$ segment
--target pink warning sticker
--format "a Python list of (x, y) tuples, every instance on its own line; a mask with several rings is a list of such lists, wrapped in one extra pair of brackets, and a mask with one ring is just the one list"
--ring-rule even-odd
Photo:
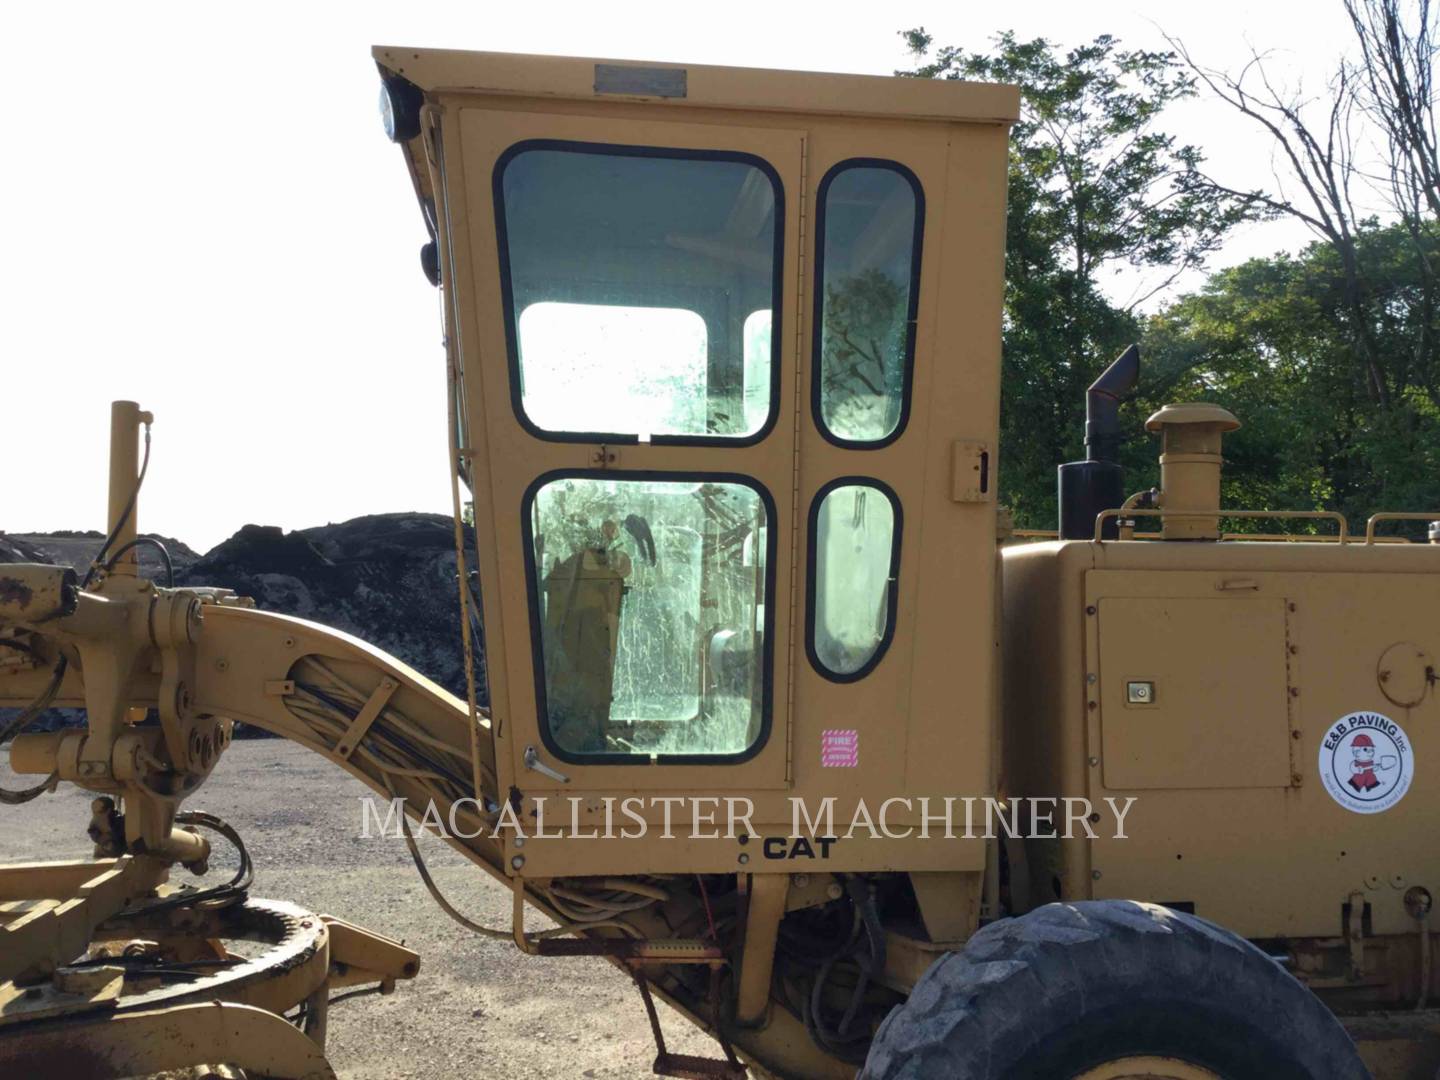
[(858, 750), (859, 732), (854, 729), (824, 729), (822, 733), (821, 752), (821, 767), (853, 768), (858, 766)]

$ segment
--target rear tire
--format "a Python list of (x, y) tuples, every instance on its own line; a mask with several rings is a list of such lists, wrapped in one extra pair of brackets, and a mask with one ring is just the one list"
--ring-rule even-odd
[(1347, 1033), (1329, 1010), (1306, 988), (1253, 945), (1205, 920), (1154, 905), (1124, 900), (1047, 905), (1019, 918), (1001, 920), (980, 930), (962, 950), (939, 959), (879, 1028), (860, 1078), (869, 1080), (1068, 1080), (1127, 1058), (1169, 1058), (1207, 1070), (1226, 1080), (1367, 1080), (1370, 1076)]

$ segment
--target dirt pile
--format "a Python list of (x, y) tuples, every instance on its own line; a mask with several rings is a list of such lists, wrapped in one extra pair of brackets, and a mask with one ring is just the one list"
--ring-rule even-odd
[[(453, 528), (450, 518), (432, 514), (395, 513), (366, 516), (341, 523), (288, 532), (273, 526), (248, 525), (203, 556), (176, 540), (159, 537), (171, 555), (177, 585), (222, 585), (254, 599), (259, 608), (293, 615), (340, 629), (385, 650), (459, 696), (465, 693)], [(61, 532), (41, 534), (0, 534), (0, 562), (44, 562), (73, 565), (83, 575), (104, 539), (99, 532)], [(164, 583), (165, 572), (158, 554), (149, 546), (141, 548), (141, 573)]]

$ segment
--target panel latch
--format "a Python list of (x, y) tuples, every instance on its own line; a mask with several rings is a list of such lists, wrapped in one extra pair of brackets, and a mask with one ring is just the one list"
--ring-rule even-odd
[(992, 497), (992, 487), (990, 473), (990, 453), (986, 442), (971, 440), (956, 440), (952, 445), (952, 501), (964, 503), (978, 503), (990, 501)]

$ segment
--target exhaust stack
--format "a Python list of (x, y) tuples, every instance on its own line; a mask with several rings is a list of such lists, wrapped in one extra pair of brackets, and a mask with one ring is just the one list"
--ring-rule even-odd
[[(1162, 434), (1160, 509), (1193, 511), (1219, 511), (1223, 435), (1242, 426), (1234, 415), (1220, 406), (1206, 403), (1188, 403), (1166, 405), (1146, 420), (1146, 430)], [(1162, 516), (1162, 531), (1164, 540), (1219, 540), (1218, 516)]]
[[(1123, 470), (1117, 460), (1120, 442), (1119, 405), (1138, 383), (1140, 360), (1138, 345), (1131, 344), (1087, 389), (1085, 438), (1086, 460), (1059, 465), (1058, 471), (1059, 534), (1061, 539), (1093, 539), (1096, 517), (1102, 510), (1119, 508), (1125, 499)], [(1116, 539), (1118, 522), (1110, 520), (1105, 525), (1105, 539)]]

